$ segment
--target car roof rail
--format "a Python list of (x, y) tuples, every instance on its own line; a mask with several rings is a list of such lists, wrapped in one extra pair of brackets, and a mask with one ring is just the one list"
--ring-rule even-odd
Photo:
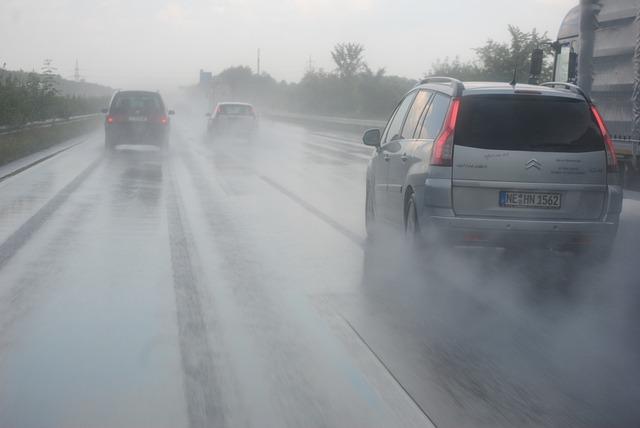
[(448, 77), (436, 76), (426, 77), (421, 80), (419, 84), (438, 83), (449, 84), (453, 87), (454, 91), (454, 97), (460, 97), (465, 88), (463, 82), (457, 79)]
[(553, 88), (560, 87), (577, 93), (583, 97), (589, 103), (591, 103), (591, 98), (577, 85), (566, 82), (546, 82), (540, 84), (540, 86)]

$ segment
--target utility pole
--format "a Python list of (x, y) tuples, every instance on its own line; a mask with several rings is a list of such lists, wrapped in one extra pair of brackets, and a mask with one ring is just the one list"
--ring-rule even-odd
[(591, 94), (593, 82), (593, 59), (595, 43), (595, 33), (598, 25), (597, 16), (600, 10), (599, 4), (598, 0), (580, 0), (581, 9), (580, 18), (580, 44), (578, 60), (578, 84), (587, 95)]
[(257, 75), (259, 76), (261, 73), (261, 71), (260, 66), (261, 68), (260, 60), (261, 62), (260, 53), (260, 48), (258, 48), (257, 51)]
[[(636, 140), (640, 140), (640, 6), (637, 11), (634, 27), (636, 34), (636, 43), (634, 51), (634, 58), (633, 62), (634, 66), (634, 85), (632, 95), (633, 108), (632, 106), (633, 119), (632, 138)], [(633, 157), (633, 161), (636, 162), (637, 158)], [(635, 162), (633, 166), (637, 166)]]
[(79, 66), (77, 58), (75, 64), (74, 76), (74, 80), (77, 82), (81, 81), (80, 80), (80, 73)]

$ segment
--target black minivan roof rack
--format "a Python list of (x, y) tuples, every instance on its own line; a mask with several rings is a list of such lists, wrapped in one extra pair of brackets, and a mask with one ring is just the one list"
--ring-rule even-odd
[(591, 103), (590, 97), (577, 85), (565, 82), (546, 82), (539, 85), (541, 86), (554, 88), (559, 87), (575, 92), (584, 97), (587, 102)]
[(438, 83), (450, 84), (453, 88), (455, 97), (461, 96), (465, 88), (463, 83), (459, 80), (454, 78), (437, 76), (427, 77), (422, 79), (419, 84)]

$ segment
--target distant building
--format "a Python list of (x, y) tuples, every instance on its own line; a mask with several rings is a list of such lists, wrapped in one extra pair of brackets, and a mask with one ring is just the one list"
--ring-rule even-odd
[(211, 84), (213, 80), (213, 76), (212, 72), (208, 72), (201, 69), (200, 71), (199, 80), (199, 85), (203, 86)]

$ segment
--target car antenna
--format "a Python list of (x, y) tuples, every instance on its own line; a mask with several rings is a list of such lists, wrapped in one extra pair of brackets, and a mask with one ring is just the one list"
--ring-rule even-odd
[(517, 81), (518, 65), (516, 62), (514, 69), (513, 78), (511, 82), (510, 83), (511, 87), (512, 85), (515, 89), (515, 87), (517, 83)]

